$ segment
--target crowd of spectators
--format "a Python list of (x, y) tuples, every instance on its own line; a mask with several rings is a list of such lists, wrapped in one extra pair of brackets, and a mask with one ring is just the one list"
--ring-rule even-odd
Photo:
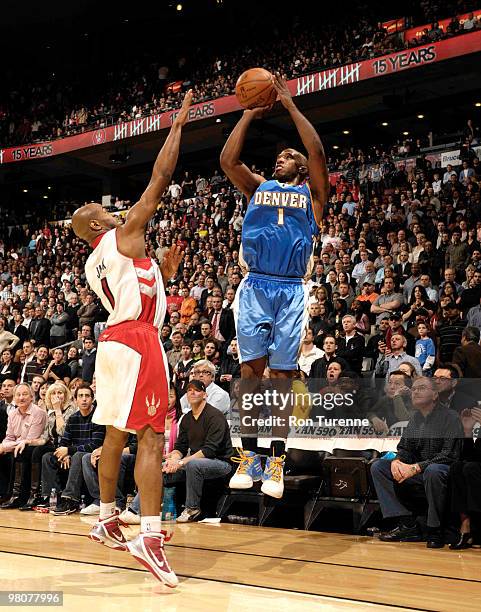
[[(480, 161), (468, 142), (459, 167), (435, 167), (421, 155), (409, 170), (380, 149), (350, 152), (336, 169), (343, 173), (332, 183), (322, 230), (314, 245), (312, 273), (306, 280), (310, 296), (308, 330), (299, 356), (299, 376), (311, 390), (333, 389), (340, 379), (386, 378), (386, 396), (365, 406), (374, 433), (387, 433), (392, 424), (404, 419), (417, 429), (416, 411), (421, 404), (424, 417), (440, 403), (465, 433), (474, 426), (472, 407), (476, 405), (476, 389), (462, 384), (464, 379), (481, 377), (481, 224)], [(83, 481), (92, 500), (89, 513), (98, 510), (98, 485), (95, 474), (104, 432), (90, 421), (94, 410), (96, 341), (108, 316), (86, 283), (84, 265), (90, 248), (75, 237), (68, 225), (46, 224), (4, 237), (0, 267), (0, 349), (1, 353), (0, 456), (3, 479), (0, 484), (6, 507), (46, 508), (51, 487), (64, 490), (57, 507), (58, 515), (78, 511)], [(179, 418), (190, 411), (189, 383), (193, 378), (203, 384), (191, 392), (206, 392), (207, 402), (228, 418), (231, 409), (230, 384), (240, 373), (232, 304), (244, 273), (239, 260), (240, 239), (246, 202), (217, 170), (210, 178), (188, 172), (171, 183), (149, 228), (146, 241), (149, 255), (161, 264), (169, 245), (181, 245), (185, 254), (177, 276), (167, 284), (167, 317), (160, 332), (172, 375), (172, 401), (169, 412), (169, 454), (173, 456)], [(413, 461), (422, 470), (436, 460), (445, 467), (463, 458), (461, 444), (453, 443), (448, 453), (433, 445), (414, 450), (405, 442), (398, 456), (401, 471)], [(399, 538), (420, 536), (405, 514), (392, 515), (404, 520)], [(457, 507), (466, 526), (466, 516), (481, 509), (475, 503)], [(135, 441), (125, 451), (125, 471), (132, 470)], [(377, 475), (381, 499), (387, 489), (385, 471)], [(446, 491), (446, 470), (431, 470)], [(393, 492), (389, 489), (383, 509), (395, 507)], [(120, 508), (125, 507), (125, 488), (122, 482), (117, 500)], [(176, 448), (184, 456), (189, 433), (184, 431), (182, 445)], [(439, 544), (437, 523), (430, 541)], [(476, 449), (469, 449), (470, 461), (477, 461)], [(425, 394), (419, 401), (411, 387)], [(440, 483), (436, 480), (436, 498), (440, 498)], [(125, 511), (135, 517), (135, 506)]]
[(177, 66), (162, 65), (154, 58), (143, 58), (142, 63), (133, 58), (131, 63), (112, 70), (97, 80), (102, 84), (102, 91), (97, 93), (83, 83), (73, 84), (71, 70), (67, 82), (53, 79), (47, 83), (29, 83), (25, 91), (18, 87), (6, 88), (11, 94), (0, 103), (0, 142), (3, 146), (50, 140), (177, 108), (186, 89), (193, 88), (196, 102), (206, 101), (234, 93), (235, 83), (242, 71), (256, 65), (285, 74), (288, 78), (382, 55), (467, 32), (480, 27), (477, 19), (469, 19), (461, 26), (456, 16), (444, 32), (438, 27), (436, 19), (465, 13), (474, 8), (475, 1), (467, 0), (460, 2), (423, 3), (421, 12), (416, 11), (416, 23), (432, 22), (431, 27), (425, 29), (419, 40), (405, 41), (399, 33), (388, 34), (379, 21), (377, 11), (368, 6), (351, 7), (346, 25), (345, 14), (339, 23), (324, 23), (314, 26), (304, 18), (270, 24), (276, 32), (276, 46), (271, 45), (270, 39), (260, 35), (250, 45), (237, 45), (235, 50), (216, 49), (212, 44), (209, 51), (197, 49), (190, 63), (185, 57), (178, 58)]

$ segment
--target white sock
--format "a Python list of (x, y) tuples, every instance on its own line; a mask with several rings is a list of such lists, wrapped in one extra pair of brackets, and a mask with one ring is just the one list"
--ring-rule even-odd
[(141, 533), (151, 532), (160, 533), (161, 529), (161, 518), (158, 514), (157, 516), (141, 516)]
[(107, 503), (100, 502), (100, 513), (99, 517), (101, 521), (102, 520), (108, 518), (114, 514), (115, 512), (116, 505), (115, 500), (114, 501)]

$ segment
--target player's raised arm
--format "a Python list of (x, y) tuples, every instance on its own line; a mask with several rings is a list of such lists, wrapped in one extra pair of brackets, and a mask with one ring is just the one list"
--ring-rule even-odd
[(286, 81), (277, 73), (274, 76), (274, 86), (278, 94), (280, 101), (288, 111), (297, 129), (308, 155), (309, 184), (313, 200), (313, 209), (316, 222), (320, 226), (322, 222), (323, 209), (328, 197), (329, 189), (329, 178), (323, 146), (319, 136), (312, 124), (308, 120), (299, 110), (296, 106), (289, 91)]
[(220, 164), (222, 169), (230, 180), (249, 200), (260, 184), (266, 180), (263, 177), (254, 173), (240, 160), (240, 156), (245, 140), (247, 130), (252, 120), (261, 117), (271, 107), (263, 107), (250, 110), (245, 110), (241, 118), (232, 131), (225, 144), (220, 156)]
[(192, 102), (192, 90), (189, 90), (185, 96), (180, 110), (172, 125), (169, 133), (157, 157), (149, 184), (139, 200), (128, 213), (127, 220), (121, 231), (130, 237), (139, 235), (143, 237), (146, 225), (155, 213), (160, 202), (162, 195), (169, 184), (177, 163), (182, 129), (187, 120), (190, 106)]

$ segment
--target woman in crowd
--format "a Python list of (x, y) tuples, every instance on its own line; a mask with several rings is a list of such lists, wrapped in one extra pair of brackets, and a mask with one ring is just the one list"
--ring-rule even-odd
[[(45, 398), (45, 403), (47, 411), (47, 423), (42, 436), (29, 444), (36, 447), (32, 453), (31, 464), (31, 490), (29, 498), (26, 504), (19, 509), (22, 510), (31, 510), (37, 505), (45, 502), (50, 492), (46, 491), (41, 492), (41, 467), (44, 454), (54, 451), (57, 447), (60, 439), (64, 432), (66, 424), (71, 415), (77, 411), (77, 408), (72, 400), (69, 390), (64, 383), (57, 381), (46, 389)], [(43, 389), (47, 383), (43, 384), (40, 389), (40, 395)]]
[(337, 338), (342, 331), (342, 318), (347, 312), (347, 305), (345, 300), (339, 298), (339, 294), (334, 294), (333, 299), (333, 310), (328, 319), (329, 331), (336, 334)]
[(457, 302), (458, 298), (458, 293), (455, 284), (450, 281), (446, 281), (439, 293), (440, 300), (444, 297), (449, 297), (451, 301)]
[(67, 355), (67, 365), (69, 366), (71, 373), (71, 378), (74, 379), (80, 376), (82, 369), (79, 362), (79, 352), (77, 347), (73, 345), (69, 347)]
[(408, 330), (416, 324), (416, 317), (420, 309), (426, 310), (430, 319), (434, 315), (436, 308), (435, 304), (429, 300), (426, 290), (424, 287), (417, 285), (412, 289), (409, 304), (405, 307), (406, 309), (402, 317), (403, 323), (405, 323)]
[(20, 365), (14, 362), (13, 357), (13, 352), (10, 348), (5, 348), (1, 353), (0, 384), (6, 379), (17, 381), (19, 377)]
[(46, 382), (41, 383), (38, 393), (38, 398), (37, 405), (41, 408), (45, 410), (47, 410), (46, 399), (46, 394), (48, 389), (51, 385), (52, 384), (48, 381), (44, 381)]
[(370, 334), (371, 325), (369, 317), (370, 307), (370, 302), (364, 301), (360, 301), (355, 299), (351, 305), (350, 314), (354, 315), (356, 319), (356, 330), (363, 334)]

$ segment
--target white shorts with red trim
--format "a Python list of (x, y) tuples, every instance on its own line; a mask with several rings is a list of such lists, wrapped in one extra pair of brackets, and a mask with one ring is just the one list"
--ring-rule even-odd
[(158, 329), (148, 323), (137, 321), (129, 321), (107, 328), (99, 337), (95, 371), (96, 377), (96, 392), (97, 406), (93, 418), (95, 424), (110, 425), (118, 429), (135, 433), (147, 426), (159, 433), (163, 433), (165, 428), (165, 419), (168, 407), (168, 393), (169, 385), (167, 360), (159, 338)]

